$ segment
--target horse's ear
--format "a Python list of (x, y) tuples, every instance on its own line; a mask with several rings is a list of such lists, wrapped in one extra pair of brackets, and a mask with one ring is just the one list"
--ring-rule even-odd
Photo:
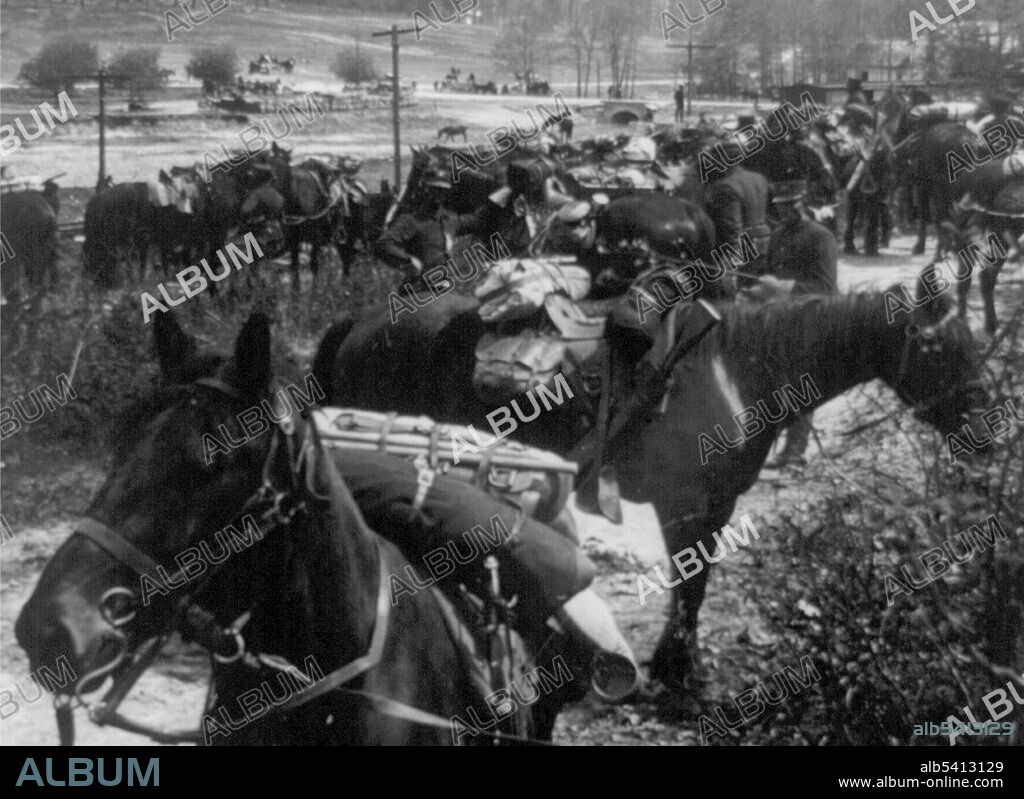
[(198, 351), (195, 339), (182, 330), (176, 316), (172, 312), (158, 313), (154, 319), (154, 342), (156, 354), (162, 375), (167, 378)]
[(268, 317), (262, 313), (254, 313), (249, 318), (240, 333), (236, 342), (233, 362), (235, 367), (233, 376), (235, 385), (246, 398), (258, 398), (268, 394), (272, 376), (270, 323)]

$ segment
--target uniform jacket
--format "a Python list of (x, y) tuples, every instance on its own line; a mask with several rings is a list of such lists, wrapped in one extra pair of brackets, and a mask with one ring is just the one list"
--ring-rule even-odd
[(796, 280), (793, 294), (830, 294), (838, 292), (837, 277), (837, 243), (831, 232), (819, 224), (809, 220), (802, 220), (794, 225), (786, 225), (772, 234), (768, 252), (768, 266), (770, 275), (782, 280)]

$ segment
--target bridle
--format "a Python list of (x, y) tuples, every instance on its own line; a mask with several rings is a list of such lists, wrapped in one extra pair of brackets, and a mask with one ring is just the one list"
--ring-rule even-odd
[[(251, 616), (251, 609), (226, 628), (191, 598), (204, 590), (226, 560), (209, 566), (200, 579), (190, 581), (195, 585), (176, 599), (171, 613), (160, 631), (143, 642), (131, 655), (132, 661), (123, 674), (114, 677), (112, 686), (100, 701), (90, 704), (80, 695), (83, 687), (115, 670), (128, 654), (124, 646), (115, 658), (81, 678), (73, 695), (61, 694), (54, 699), (61, 744), (73, 745), (73, 702), (87, 707), (90, 720), (101, 726), (107, 725), (145, 735), (161, 743), (203, 742), (202, 730), (171, 732), (128, 719), (117, 712), (118, 707), (176, 629), (187, 633), (210, 652), (212, 660), (220, 664), (243, 663), (253, 668), (271, 667), (301, 677), (302, 672), (279, 656), (248, 652), (241, 632)], [(264, 538), (310, 515), (313, 507), (327, 505), (329, 498), (316, 492), (316, 470), (322, 450), (313, 420), (298, 424), (293, 411), (279, 422), (273, 432), (268, 453), (263, 463), (261, 484), (246, 501), (236, 520), (250, 514), (258, 519)], [(390, 608), (384, 560), (377, 551), (380, 579), (374, 628), (367, 654), (336, 670), (272, 710), (279, 713), (298, 707), (352, 680), (380, 663), (387, 634)], [(156, 574), (160, 564), (113, 528), (94, 518), (84, 518), (72, 533), (87, 538), (139, 578)], [(134, 600), (136, 594), (126, 587), (117, 586), (106, 591), (100, 601), (101, 611), (115, 629), (134, 619), (135, 611), (116, 619), (109, 617), (108, 600), (122, 595)], [(236, 390), (217, 378), (201, 378), (190, 385), (214, 390), (235, 399), (242, 399)], [(283, 449), (287, 465), (287, 485), (281, 486), (275, 473)], [(183, 568), (177, 569), (166, 582), (176, 585), (175, 578), (189, 578)]]
[(963, 391), (984, 386), (980, 379), (959, 383), (952, 381), (952, 385), (940, 394), (926, 398), (918, 398), (908, 385), (911, 375), (911, 363), (915, 345), (919, 347), (921, 354), (926, 358), (943, 352), (947, 346), (941, 334), (942, 329), (954, 320), (946, 320), (936, 324), (923, 326), (908, 324), (905, 330), (905, 337), (900, 353), (897, 375), (892, 387), (913, 411), (920, 414), (932, 411), (936, 406)]
[[(113, 677), (113, 684), (102, 699), (90, 705), (81, 695), (82, 687), (116, 670), (127, 655), (124, 638), (118, 656), (81, 678), (73, 695), (59, 694), (53, 699), (61, 745), (74, 745), (74, 702), (88, 709), (89, 720), (100, 726), (111, 726), (148, 737), (159, 743), (205, 743), (204, 730), (169, 731), (124, 717), (117, 708), (158, 655), (173, 631), (183, 631), (209, 651), (212, 661), (224, 665), (238, 663), (253, 669), (270, 668), (285, 672), (305, 685), (281, 704), (273, 705), (261, 720), (290, 711), (333, 692), (343, 692), (368, 702), (377, 712), (415, 724), (451, 731), (451, 720), (379, 695), (343, 686), (380, 664), (388, 634), (391, 611), (387, 565), (379, 547), (375, 548), (379, 574), (374, 623), (366, 653), (314, 681), (280, 655), (250, 652), (241, 633), (252, 615), (252, 607), (226, 628), (191, 598), (204, 590), (226, 560), (211, 565), (192, 589), (175, 600), (173, 609), (161, 631), (142, 642), (131, 655), (132, 661), (123, 674)], [(264, 538), (330, 504), (330, 497), (316, 492), (316, 473), (323, 451), (314, 418), (297, 423), (295, 410), (276, 424), (262, 469), (262, 480), (235, 519), (251, 514), (260, 520)], [(157, 561), (107, 524), (89, 517), (83, 518), (72, 533), (87, 538), (138, 577), (157, 573)], [(122, 595), (134, 600), (134, 593), (122, 585), (106, 590), (100, 601), (101, 611), (115, 629), (135, 619), (135, 611), (115, 619), (108, 616), (107, 600)], [(200, 378), (190, 385), (208, 388), (234, 399), (243, 399), (235, 389), (218, 378)], [(288, 483), (283, 489), (275, 481), (275, 472), (282, 448), (286, 455)], [(480, 729), (484, 737), (545, 745), (553, 744)], [(188, 576), (182, 567), (166, 580), (173, 585), (171, 577)]]

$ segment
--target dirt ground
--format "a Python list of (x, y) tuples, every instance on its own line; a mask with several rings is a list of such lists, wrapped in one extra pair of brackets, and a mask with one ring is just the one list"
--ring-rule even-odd
[[(36, 696), (24, 652), (14, 642), (13, 624), (48, 558), (68, 536), (73, 522), (103, 478), (103, 453), (51, 449), (21, 451), (19, 459), (4, 461), (5, 500), (21, 510), (16, 537), (4, 543), (0, 557), (0, 691), (13, 690), (16, 683), (28, 698)], [(641, 606), (637, 592), (637, 574), (655, 564), (669, 565), (652, 507), (627, 505), (625, 523), (620, 527), (576, 513), (583, 543), (604, 566), (595, 588), (609, 603), (642, 661), (650, 657), (663, 625), (666, 597), (653, 595)], [(745, 589), (759, 578), (753, 555), (742, 549), (715, 568), (701, 616), (700, 645), (710, 680), (704, 700), (710, 704), (741, 689), (753, 674), (748, 653), (775, 645)], [(755, 488), (740, 499), (733, 522), (746, 513), (756, 521), (777, 509), (806, 501), (843, 484), (843, 464), (853, 456), (840, 434), (863, 421), (869, 398), (879, 397), (884, 406), (894, 408), (900, 401), (886, 388), (858, 389), (830, 403), (815, 416), (825, 454), (814, 449), (810, 466), (801, 476), (765, 470)], [(471, 141), (523, 114), (540, 98), (462, 97), (425, 90), (448, 69), (441, 55), (411, 43), (403, 52), (405, 76), (420, 82), (419, 105), (402, 113), (404, 142), (430, 144), (439, 127), (455, 122), (470, 125)], [(236, 146), (240, 123), (190, 122), (113, 129), (108, 139), (107, 168), (117, 182), (151, 179), (161, 167), (194, 162), (219, 145)], [(652, 694), (636, 704), (608, 707), (589, 700), (562, 713), (555, 739), (562, 744), (699, 745), (695, 718), (667, 718), (660, 698)], [(123, 707), (123, 713), (174, 729), (197, 725), (206, 691), (206, 664), (198, 651), (180, 646), (172, 647), (144, 677)], [(299, 154), (342, 153), (364, 158), (363, 177), (370, 186), (392, 174), (390, 112), (371, 111), (360, 114), (332, 114), (285, 142)], [(66, 126), (4, 159), (15, 176), (66, 174), (60, 181), (63, 187), (90, 187), (95, 184), (97, 131), (93, 122)], [(297, 92), (329, 88), (331, 79), (324, 66), (329, 48), (342, 39), (337, 16), (312, 19), (310, 11), (295, 11), (292, 19), (284, 11), (274, 19), (292, 32), (281, 36), (283, 57), (320, 44), (299, 66), (294, 77)], [(842, 290), (883, 288), (913, 280), (928, 259), (910, 255), (911, 237), (897, 236), (881, 259), (841, 258), (840, 275)], [(0, 745), (57, 744), (52, 707), (46, 695), (28, 703), (15, 693), (21, 708), (0, 723)], [(80, 744), (146, 744), (148, 739), (92, 725), (78, 712), (77, 727)], [(7, 86), (31, 48), (4, 35), (3, 82)], [(1020, 302), (1021, 266), (1005, 266), (1000, 283), (1000, 302)], [(195, 31), (194, 44), (216, 42), (228, 36), (214, 20)], [(186, 52), (169, 46), (163, 62), (182, 76)], [(32, 32), (25, 42), (37, 42), (52, 18), (21, 22)], [(458, 31), (456, 45), (470, 54), (483, 52), (469, 32)], [(586, 119), (576, 129), (579, 138), (611, 130)], [(238, 49), (245, 60), (262, 50), (257, 34), (249, 32), (250, 47)], [(971, 301), (972, 326), (981, 329), (980, 299), (975, 288)], [(252, 25), (261, 12), (245, 12), (240, 5), (237, 25)], [(114, 25), (128, 40), (130, 31), (103, 17), (90, 20), (91, 26)], [(378, 25), (379, 19), (363, 18), (348, 22), (361, 31)], [(491, 77), (480, 55), (479, 79)], [(156, 37), (158, 20), (154, 13), (148, 17)], [(896, 446), (891, 457), (911, 459)], [(62, 215), (75, 217), (75, 203)], [(656, 121), (670, 121), (663, 110)], [(725, 110), (697, 105), (695, 110)]]
[[(48, 558), (70, 533), (73, 522), (103, 478), (102, 454), (49, 449), (21, 452), (17, 463), (7, 460), (2, 471), (7, 503), (21, 510), (16, 537), (4, 543), (0, 557), (0, 690), (13, 690), (16, 683), (30, 700), (39, 692), (29, 680), (27, 658), (14, 641), (13, 624)], [(612, 608), (622, 628), (643, 661), (651, 655), (663, 625), (667, 596), (649, 595), (641, 606), (637, 591), (637, 574), (657, 564), (670, 568), (652, 507), (626, 504), (623, 526), (577, 512), (576, 518), (583, 543), (603, 567), (595, 587)], [(748, 597), (747, 586), (758, 579), (759, 567), (748, 550), (741, 549), (714, 569), (701, 617), (699, 646), (710, 676), (704, 701), (710, 705), (737, 692), (757, 676), (750, 652), (770, 650), (775, 643)], [(778, 510), (810, 500), (845, 484), (844, 466), (858, 455), (848, 450), (840, 434), (865, 420), (870, 400), (879, 399), (886, 408), (896, 407), (900, 401), (884, 386), (868, 386), (838, 398), (815, 414), (824, 455), (812, 444), (810, 466), (800, 475), (765, 469), (758, 484), (739, 500), (733, 523), (748, 513), (755, 523)], [(555, 740), (566, 745), (609, 744), (699, 745), (696, 717), (666, 716), (663, 700), (652, 694), (637, 704), (609, 707), (591, 700), (566, 710), (560, 718)], [(173, 645), (141, 681), (123, 708), (130, 715), (178, 729), (197, 725), (205, 695), (207, 668), (200, 651)], [(900, 235), (881, 259), (842, 258), (839, 274), (843, 290), (885, 287), (912, 279), (926, 260), (909, 254), (913, 239)], [(0, 744), (57, 744), (56, 729), (48, 695), (27, 703), (15, 692), (20, 709), (0, 723)], [(77, 729), (81, 744), (145, 744), (145, 738), (91, 725), (79, 710)], [(1003, 273), (1001, 298), (1020, 297), (1021, 269), (1010, 265)], [(977, 328), (981, 318), (980, 299), (972, 293), (972, 325)], [(895, 446), (891, 458), (910, 461), (912, 454)], [(26, 517), (25, 508), (38, 508), (39, 524)]]

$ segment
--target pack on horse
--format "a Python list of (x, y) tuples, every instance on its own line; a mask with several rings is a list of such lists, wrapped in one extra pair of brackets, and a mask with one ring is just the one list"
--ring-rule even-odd
[(293, 291), (298, 291), (300, 284), (300, 252), (302, 243), (310, 243), (309, 263), (315, 285), (319, 277), (321, 248), (333, 245), (339, 254), (345, 276), (347, 277), (355, 251), (357, 232), (354, 228), (355, 215), (351, 209), (355, 204), (364, 202), (366, 193), (361, 186), (350, 182), (341, 170), (311, 158), (296, 166), (291, 165), (291, 152), (280, 147), (274, 142), (265, 162), (273, 174), (272, 184), (283, 200), (280, 219), (284, 229), (285, 247), (291, 253), (292, 285)]
[(980, 279), (987, 332), (994, 333), (998, 324), (994, 300), (995, 285), (1009, 249), (1015, 247), (1024, 231), (1024, 158), (1019, 153), (994, 157), (986, 139), (977, 135), (961, 122), (943, 121), (943, 115), (915, 115), (909, 104), (896, 94), (885, 97), (884, 128), (896, 144), (894, 149), (896, 168), (919, 215), (919, 232), (914, 251), (918, 255), (925, 251), (927, 227), (933, 213), (937, 228), (936, 260), (954, 253), (962, 271), (956, 275), (961, 316), (966, 316), (967, 298), (976, 261), (978, 244), (990, 233), (1001, 241), (1002, 254), (991, 246)]
[[(16, 621), (16, 634), (34, 669), (65, 657), (75, 677), (55, 698), (62, 742), (73, 740), (73, 703), (88, 705), (91, 719), (166, 741), (201, 741), (236, 744), (452, 744), (452, 716), (488, 711), (432, 590), (391, 601), (389, 575), (407, 574), (408, 562), (394, 545), (369, 529), (311, 421), (285, 402), (285, 412), (267, 410), (276, 422), (232, 450), (208, 460), (203, 441), (250, 408), (276, 406), (268, 319), (255, 313), (242, 328), (232, 357), (200, 352), (168, 313), (154, 322), (163, 387), (128, 410), (118, 428), (111, 471), (81, 521), (51, 559)], [(118, 715), (119, 704), (175, 630), (211, 650), (215, 701), (206, 710), (201, 731), (172, 733)], [(520, 707), (514, 723), (522, 726), (540, 718), (536, 735), (549, 736), (564, 688)], [(196, 574), (177, 554), (198, 549), (208, 568)], [(229, 525), (247, 530), (241, 546), (217, 537)], [(145, 593), (160, 574), (164, 567), (172, 590)], [(282, 672), (299, 677), (306, 666), (299, 691), (275, 680)], [(103, 699), (90, 704), (85, 694), (99, 690), (109, 677), (114, 682)], [(265, 698), (265, 716), (244, 700), (255, 691)], [(494, 734), (477, 735), (472, 743), (493, 743)], [(255, 711), (249, 725), (239, 707)]]
[[(932, 296), (908, 317), (887, 321), (887, 302), (884, 294), (860, 294), (832, 298), (812, 297), (770, 303), (760, 307), (718, 306), (724, 321), (703, 338), (689, 356), (672, 366), (664, 411), (647, 421), (653, 409), (641, 409), (622, 436), (626, 443), (605, 458), (617, 467), (624, 498), (655, 504), (669, 554), (699, 545), (712, 553), (713, 537), (730, 519), (738, 498), (754, 484), (778, 433), (799, 413), (783, 400), (787, 385), (805, 392), (808, 378), (816, 389), (808, 405), (810, 411), (859, 384), (880, 379), (924, 420), (945, 434), (956, 432), (975, 408), (985, 403), (974, 342), (965, 323), (951, 315), (947, 295)], [(453, 423), (474, 424), (486, 430), (491, 410), (475, 397), (472, 384), (476, 344), (483, 329), (475, 299), (450, 294), (392, 324), (388, 314), (378, 310), (334, 328), (324, 340), (314, 366), (331, 403), (427, 415)], [(696, 618), (704, 597), (708, 568), (675, 585), (675, 602), (652, 664), (652, 675), (680, 690), (696, 670)], [(567, 455), (579, 446), (590, 425), (602, 414), (600, 399), (582, 388), (570, 400), (517, 427), (514, 438)], [(738, 426), (737, 415), (759, 407), (763, 426), (747, 436)], [(717, 425), (730, 440), (729, 446), (710, 438)], [(659, 398), (667, 390), (663, 384), (652, 393)], [(583, 364), (582, 373), (602, 373)]]
[[(962, 123), (946, 121), (940, 116), (915, 117), (911, 101), (896, 92), (888, 91), (877, 105), (878, 129), (887, 139), (891, 152), (894, 176), (904, 190), (908, 206), (912, 208), (918, 222), (918, 237), (913, 250), (914, 255), (925, 254), (928, 224), (934, 220), (936, 226), (952, 218), (955, 204), (968, 189), (967, 174), (962, 174), (950, 181), (949, 155), (964, 156), (966, 145), (982, 156), (989, 154), (985, 143)], [(930, 99), (925, 94), (917, 98), (923, 102)]]

